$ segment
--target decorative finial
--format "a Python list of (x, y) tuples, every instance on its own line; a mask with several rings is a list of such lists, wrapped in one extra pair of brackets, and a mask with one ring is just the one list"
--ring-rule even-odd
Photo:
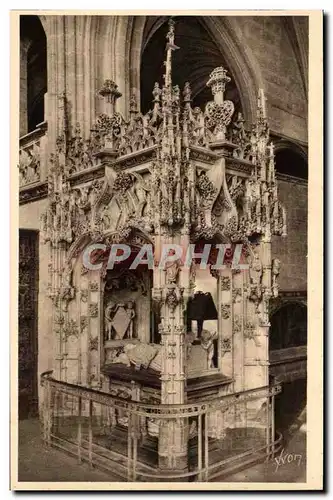
[(172, 88), (172, 52), (179, 49), (179, 48), (174, 42), (175, 28), (174, 30), (175, 22), (171, 17), (168, 24), (169, 28), (168, 32), (166, 36), (167, 41), (166, 48), (167, 52), (167, 56), (166, 60), (164, 64), (166, 68), (164, 77), (165, 83), (165, 87)]
[(191, 102), (191, 91), (190, 84), (189, 82), (185, 82), (184, 88), (183, 91), (184, 102), (187, 103)]
[(209, 88), (210, 86), (214, 97), (214, 101), (218, 104), (222, 104), (224, 99), (224, 94), (227, 83), (231, 81), (231, 78), (227, 76), (227, 70), (222, 67), (217, 67), (212, 71), (206, 84)]
[(274, 183), (275, 181), (275, 164), (274, 157), (275, 159), (274, 152), (274, 146), (273, 142), (270, 142), (269, 146), (268, 144), (269, 158), (269, 163), (268, 180), (269, 182)]
[(167, 49), (170, 48), (173, 50), (177, 50), (179, 47), (174, 44), (175, 28), (175, 21), (171, 18), (170, 18), (168, 23), (169, 29), (166, 37), (168, 41), (167, 48)]
[(228, 100), (224, 100), (224, 95), (226, 84), (232, 79), (226, 75), (227, 71), (222, 67), (217, 67), (212, 71), (206, 84), (209, 88), (210, 86), (214, 97), (214, 101), (206, 103), (205, 114), (209, 119), (209, 126), (214, 127), (213, 131), (214, 141), (225, 141), (226, 137), (227, 126), (230, 124), (232, 116), (234, 112), (234, 105), (232, 101)]
[(266, 98), (263, 89), (259, 89), (258, 98), (258, 113), (259, 117), (266, 119), (267, 118), (266, 109)]
[(136, 94), (135, 94), (133, 90), (130, 97), (130, 103), (129, 101), (130, 108), (130, 112), (132, 113), (136, 113), (138, 111)]
[(158, 82), (155, 82), (152, 94), (153, 94), (155, 104), (156, 103), (160, 102), (161, 90)]
[(103, 87), (99, 90), (99, 94), (105, 98), (107, 103), (111, 104), (112, 106), (112, 113), (114, 113), (115, 109), (115, 104), (117, 99), (123, 95), (119, 92), (118, 87), (115, 82), (109, 79), (104, 82)]

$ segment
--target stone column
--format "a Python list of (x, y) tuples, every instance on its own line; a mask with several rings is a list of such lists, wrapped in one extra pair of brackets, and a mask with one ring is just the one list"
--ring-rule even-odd
[[(160, 303), (161, 322), (159, 327), (161, 335), (162, 353), (161, 382), (161, 403), (168, 405), (183, 404), (186, 400), (185, 386), (186, 380), (185, 353), (186, 355), (184, 312), (186, 302), (187, 288), (183, 287), (185, 279), (189, 276), (184, 269), (184, 276), (180, 277), (183, 272), (180, 263), (176, 262), (165, 270), (154, 267), (154, 298)], [(186, 471), (188, 465), (187, 460), (187, 419), (171, 418), (160, 421), (158, 455), (159, 453), (159, 468), (175, 473)], [(179, 239), (162, 236), (158, 235), (157, 247), (162, 248), (162, 244), (168, 244), (179, 243)]]
[(244, 375), (245, 384), (244, 389), (250, 389), (267, 385), (269, 381), (268, 378), (268, 338), (269, 328), (268, 305), (271, 294), (271, 248), (270, 238), (263, 236), (259, 244), (254, 248), (255, 260), (250, 264), (249, 275), (250, 279), (247, 289), (246, 315), (244, 328), (245, 344)]
[(228, 268), (219, 271), (218, 280), (218, 301), (219, 345), (219, 353), (220, 357), (219, 362), (223, 374), (232, 377), (233, 375), (233, 349), (232, 326), (233, 313), (232, 290), (232, 272), (230, 268)]

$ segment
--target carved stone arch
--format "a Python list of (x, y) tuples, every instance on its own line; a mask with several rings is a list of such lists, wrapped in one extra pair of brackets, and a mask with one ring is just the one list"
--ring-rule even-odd
[(198, 213), (198, 222), (199, 232), (198, 237), (212, 238), (219, 237), (223, 242), (230, 241), (228, 231), (224, 233), (225, 229), (237, 229), (238, 219), (238, 214), (236, 206), (230, 194), (226, 178), (225, 167), (225, 158), (219, 158), (209, 171), (202, 170), (199, 174), (196, 183), (196, 190)]
[[(270, 330), (269, 334), (270, 338), (270, 349), (287, 348), (306, 344), (307, 314), (307, 305), (305, 299), (297, 300), (284, 300), (282, 296), (281, 298), (274, 301), (274, 305), (270, 309)], [(289, 331), (296, 329), (300, 330), (296, 332), (297, 339), (291, 339), (290, 343), (288, 340)], [(299, 318), (294, 321), (296, 325), (292, 326), (293, 314), (298, 314)], [(282, 325), (280, 319), (285, 321), (286, 323)], [(282, 343), (280, 347), (276, 346), (279, 342)], [(282, 334), (283, 338), (279, 339)]]
[(142, 244), (149, 244), (153, 245), (153, 239), (144, 231), (137, 228), (129, 228), (128, 235), (124, 232), (118, 231), (107, 231), (102, 234), (97, 233), (94, 238), (91, 232), (82, 233), (72, 244), (68, 251), (66, 261), (66, 266), (70, 266), (75, 261), (79, 255), (89, 244), (98, 243), (104, 243), (108, 245), (112, 242), (134, 244), (138, 246), (141, 238)]
[(308, 152), (306, 147), (289, 140), (283, 139), (279, 139), (274, 142), (276, 172), (306, 179), (308, 175)]
[(297, 154), (300, 155), (306, 162), (308, 159), (308, 152), (306, 147), (289, 140), (285, 139), (277, 139), (274, 143), (274, 149), (275, 153), (279, 152), (279, 151), (288, 149), (293, 151)]
[(291, 300), (287, 299), (287, 300), (281, 295), (280, 294), (277, 298), (271, 301), (270, 306), (269, 313), (271, 317), (281, 309), (287, 305), (291, 305), (300, 306), (304, 308), (305, 309), (307, 309), (307, 302), (305, 298), (301, 298), (296, 300)]
[(141, 229), (133, 227), (128, 227), (128, 234), (126, 234), (121, 231), (111, 231), (105, 232), (103, 236), (103, 240), (107, 240), (109, 241), (113, 240), (122, 243), (133, 244), (139, 247), (145, 244), (149, 244), (153, 245), (154, 242), (148, 233)]
[(68, 270), (69, 269), (73, 270), (75, 263), (77, 260), (82, 251), (86, 248), (88, 244), (93, 242), (91, 236), (90, 232), (86, 232), (81, 235), (73, 242), (68, 251), (66, 259), (65, 266)]
[[(143, 230), (136, 228), (130, 228), (126, 231), (107, 231), (103, 234), (98, 234), (94, 235), (90, 232), (86, 232), (79, 236), (69, 248), (66, 259), (64, 269), (64, 277), (63, 281), (65, 282), (67, 278), (71, 280), (71, 275), (78, 261), (79, 257), (90, 244), (105, 244), (108, 248), (113, 243), (122, 243), (130, 245), (132, 247), (140, 248), (144, 244), (154, 245), (154, 243), (150, 236)], [(99, 271), (105, 271), (104, 267)]]

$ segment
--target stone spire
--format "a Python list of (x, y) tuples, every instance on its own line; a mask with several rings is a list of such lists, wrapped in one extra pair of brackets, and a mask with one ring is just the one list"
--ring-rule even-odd
[(164, 83), (166, 88), (172, 89), (172, 52), (180, 48), (174, 43), (175, 29), (175, 23), (171, 17), (169, 23), (169, 28), (168, 32), (166, 36), (167, 42), (166, 48), (167, 52), (167, 55), (165, 63), (165, 68)]

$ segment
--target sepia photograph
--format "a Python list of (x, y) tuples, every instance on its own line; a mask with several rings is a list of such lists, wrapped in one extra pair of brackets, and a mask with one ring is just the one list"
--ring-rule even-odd
[[(310, 489), (310, 480), (322, 485), (322, 463), (315, 458), (319, 472), (309, 474), (308, 461), (323, 452), (320, 432), (314, 456), (309, 442), (311, 418), (322, 431), (322, 382), (320, 314), (320, 262), (310, 271), (311, 244), (310, 232), (322, 223), (321, 203), (322, 159), (320, 150), (322, 115), (311, 116), (309, 102), (313, 91), (322, 100), (322, 66), (318, 66), (319, 80), (311, 89), (311, 61), (322, 59), (322, 12), (283, 11), (197, 12), (115, 13), (12, 11), (12, 50), (17, 60), (12, 77), (18, 96), (11, 108), (19, 131), (14, 141), (13, 210), (17, 210), (16, 296), (12, 340), (12, 464), (12, 489), (83, 489), (85, 482), (93, 489), (171, 489), (177, 485), (182, 489), (254, 489), (259, 482), (261, 489)], [(310, 157), (311, 119), (319, 124)], [(316, 36), (319, 47), (314, 58), (309, 47)], [(318, 34), (309, 31), (313, 15)], [(309, 317), (310, 300), (319, 300)], [(319, 321), (312, 329), (309, 318)]]

